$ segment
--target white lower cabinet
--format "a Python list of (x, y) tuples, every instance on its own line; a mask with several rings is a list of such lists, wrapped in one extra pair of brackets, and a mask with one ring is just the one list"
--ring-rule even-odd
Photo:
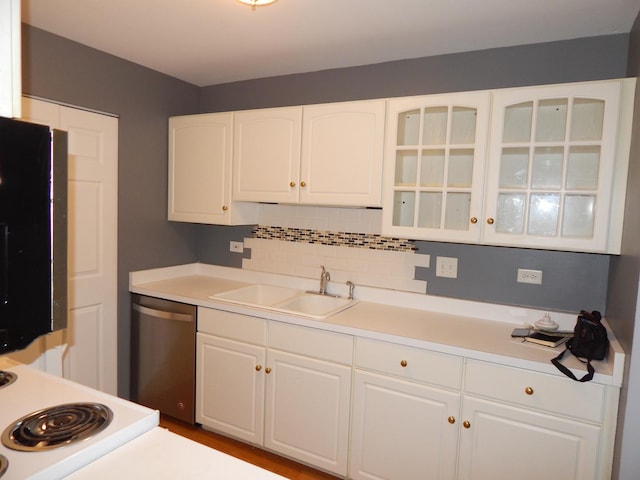
[(611, 473), (610, 457), (613, 446), (604, 435), (605, 430), (615, 430), (615, 415), (607, 415), (607, 408), (617, 408), (617, 404), (607, 407), (606, 403), (608, 387), (599, 384), (574, 382), (565, 378), (490, 363), (468, 360), (466, 364), (459, 455), (459, 480), (504, 480), (517, 478), (521, 480), (593, 480), (609, 478)]
[(610, 477), (616, 417), (618, 389), (594, 383), (584, 384), (561, 377), (479, 361), (462, 358), (394, 344), (358, 338), (356, 347), (349, 477), (354, 479), (397, 480), (421, 479), (498, 480), (596, 480)]
[(354, 393), (349, 478), (366, 480), (377, 479), (453, 479), (455, 475), (458, 429), (455, 424), (456, 414), (459, 410), (460, 394), (454, 392), (367, 372), (356, 370), (354, 378)]
[(196, 401), (196, 421), (208, 428), (244, 440), (339, 476), (359, 480), (411, 480), (415, 479), (458, 480), (598, 480), (610, 478), (619, 394), (619, 388), (591, 382), (581, 383), (559, 376), (410, 347), (404, 345), (357, 337), (348, 335), (200, 307), (198, 314)]
[(347, 464), (353, 340), (351, 336), (264, 320), (258, 318), (200, 307), (198, 314), (196, 402), (196, 421), (208, 428), (266, 448), (315, 467), (342, 476), (346, 476)]
[(346, 475), (348, 444), (348, 424), (349, 418), (351, 367), (275, 350), (269, 350), (267, 362), (271, 371), (267, 378), (266, 395), (265, 432), (264, 447), (300, 461), (339, 475)]
[(595, 425), (533, 411), (527, 409), (472, 397), (465, 397), (462, 417), (465, 421), (460, 439), (460, 465), (458, 479), (463, 480), (541, 480), (591, 480), (602, 478), (597, 473), (600, 428)]
[(460, 409), (460, 389), (462, 374), (462, 358), (383, 342), (357, 338), (355, 366), (349, 477), (355, 479), (383, 479), (404, 480), (432, 478), (445, 480), (455, 478), (458, 435), (457, 415)]
[(264, 427), (264, 388), (265, 382), (264, 367), (266, 360), (266, 321), (258, 318), (214, 310), (198, 308), (198, 329), (196, 345), (197, 356), (196, 365), (196, 422), (215, 430), (254, 444), (262, 445)]

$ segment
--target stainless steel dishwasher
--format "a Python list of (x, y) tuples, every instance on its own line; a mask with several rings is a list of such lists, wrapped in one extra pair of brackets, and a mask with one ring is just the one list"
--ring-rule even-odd
[(195, 422), (195, 352), (196, 330), (196, 306), (140, 295), (132, 294), (131, 335), (131, 395), (133, 401), (158, 410), (163, 413), (192, 424)]

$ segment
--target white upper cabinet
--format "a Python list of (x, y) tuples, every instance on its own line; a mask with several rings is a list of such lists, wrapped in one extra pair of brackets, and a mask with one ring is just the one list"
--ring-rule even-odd
[(9, 118), (13, 117), (17, 118), (21, 116), (21, 16), (20, 0), (3, 0), (0, 4), (0, 116)]
[(484, 242), (491, 244), (615, 253), (619, 252), (619, 232), (623, 223), (616, 218), (621, 213), (620, 202), (614, 197), (621, 194), (623, 205), (626, 186), (626, 177), (629, 148), (619, 141), (619, 133), (629, 128), (621, 120), (621, 100), (623, 81), (607, 81), (502, 90), (493, 93), (489, 170), (487, 174)]
[(489, 92), (474, 92), (468, 93), (390, 99), (388, 105), (385, 156), (383, 226), (383, 234), (445, 241), (476, 242), (480, 241), (481, 229), (478, 220), (482, 215), (482, 206), (490, 96)]
[(635, 79), (625, 79), (419, 97), (391, 99), (388, 106), (384, 176), (383, 234), (417, 239), (619, 254), (623, 220)]
[(314, 204), (312, 205), (380, 206), (384, 128), (385, 100), (369, 100), (363, 101), (255, 110), (236, 113), (234, 132), (234, 168), (233, 199), (243, 201)]
[(168, 220), (212, 224), (253, 224), (258, 216), (256, 206), (231, 203), (231, 185), (233, 113), (217, 113), (211, 114), (170, 117), (169, 124)]
[(236, 112), (234, 124), (233, 187), (233, 199), (241, 201), (296, 203), (298, 196), (297, 190), (300, 165), (300, 153), (302, 122), (302, 107), (285, 107)]
[(381, 206), (381, 200), (385, 105), (385, 100), (362, 101), (306, 106), (303, 109), (302, 155), (299, 186), (299, 203), (321, 205), (364, 206)]

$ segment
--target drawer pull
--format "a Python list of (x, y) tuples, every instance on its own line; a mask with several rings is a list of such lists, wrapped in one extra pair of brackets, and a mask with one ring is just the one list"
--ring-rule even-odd
[(463, 427), (466, 429), (469, 429), (471, 425), (471, 423), (467, 420), (466, 419), (463, 423)]
[(471, 217), (470, 219), (470, 223), (476, 225), (478, 221), (477, 217)]
[(495, 221), (494, 220), (493, 218), (489, 217), (488, 219), (487, 217), (486, 223), (490, 225), (493, 225)]
[(449, 416), (447, 420), (448, 420), (448, 423), (452, 424), (456, 424), (455, 423), (456, 420), (454, 416)]
[(400, 364), (403, 368), (407, 366), (407, 364), (408, 364), (406, 360), (401, 360)]
[(291, 187), (295, 187), (296, 183), (292, 181), (289, 183), (290, 188)]
[(255, 369), (256, 371), (260, 371), (262, 368), (262, 366), (260, 365), (256, 365)]
[(533, 395), (534, 391), (533, 388), (528, 386), (528, 387), (525, 388), (525, 393), (528, 395)]
[(271, 372), (271, 368), (267, 367), (265, 370), (265, 372), (266, 374), (270, 374)]

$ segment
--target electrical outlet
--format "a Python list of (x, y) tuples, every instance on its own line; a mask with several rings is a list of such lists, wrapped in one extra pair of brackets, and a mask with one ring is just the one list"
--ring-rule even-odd
[(243, 242), (231, 241), (230, 244), (230, 249), (229, 247), (230, 252), (239, 253), (243, 253), (244, 247)]
[(542, 284), (542, 270), (520, 269), (520, 267), (517, 271), (517, 282), (519, 283), (538, 284)]
[(454, 257), (436, 257), (436, 277), (457, 278), (458, 259)]

